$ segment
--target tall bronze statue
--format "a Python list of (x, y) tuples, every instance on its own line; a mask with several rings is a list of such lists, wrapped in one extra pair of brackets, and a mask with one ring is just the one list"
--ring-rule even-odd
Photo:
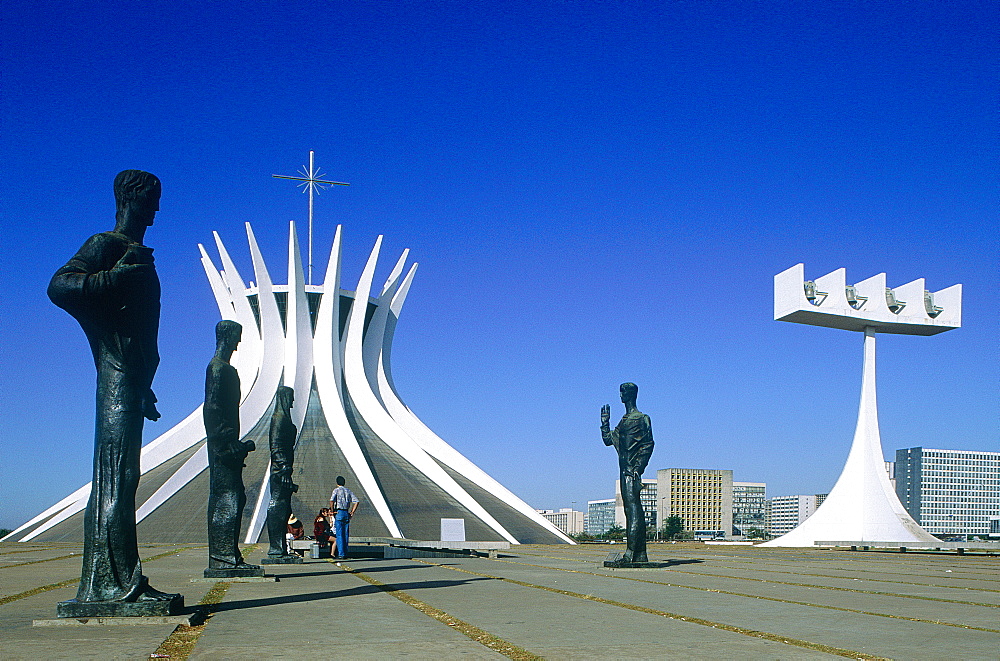
[(286, 386), (278, 386), (275, 407), (270, 421), (269, 440), (271, 459), (269, 483), (270, 489), (270, 499), (267, 514), (267, 522), (269, 541), (268, 557), (263, 560), (264, 564), (298, 563), (302, 561), (298, 554), (288, 552), (286, 536), (287, 526), (291, 513), (291, 494), (297, 491), (298, 487), (292, 481), (294, 451), (297, 429), (292, 421), (290, 412), (294, 399), (294, 390)]
[(160, 287), (151, 249), (142, 243), (159, 207), (161, 183), (152, 173), (127, 169), (117, 175), (113, 183), (117, 209), (115, 230), (91, 236), (71, 260), (54, 274), (47, 289), (50, 300), (78, 320), (91, 347), (97, 371), (95, 450), (92, 487), (84, 519), (84, 548), (82, 574), (76, 600), (59, 603), (57, 611), (60, 617), (136, 615), (173, 613), (183, 607), (183, 596), (154, 591), (143, 574), (137, 548), (135, 495), (140, 476), (140, 453), (144, 418), (155, 421), (159, 418), (151, 385), (159, 360), (157, 342), (160, 302)]
[(627, 382), (620, 385), (621, 402), (625, 405), (626, 412), (614, 430), (610, 429), (610, 405), (603, 405), (601, 412), (601, 429), (604, 445), (615, 447), (619, 457), (620, 483), (626, 518), (627, 550), (621, 560), (625, 563), (648, 563), (646, 548), (646, 525), (640, 494), (643, 487), (642, 474), (646, 468), (654, 447), (650, 418), (636, 409), (637, 387), (634, 383)]
[(263, 575), (263, 570), (258, 566), (245, 563), (239, 548), (239, 535), (246, 498), (242, 472), (247, 455), (256, 448), (253, 441), (241, 441), (239, 419), (241, 393), (239, 373), (229, 362), (241, 338), (242, 326), (235, 321), (223, 320), (216, 325), (216, 351), (206, 370), (205, 401), (203, 409), (210, 471), (210, 486), (207, 517), (208, 521), (209, 565), (203, 574), (207, 578), (219, 578)]

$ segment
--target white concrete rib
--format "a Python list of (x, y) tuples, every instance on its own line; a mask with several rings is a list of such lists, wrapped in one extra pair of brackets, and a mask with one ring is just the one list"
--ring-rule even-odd
[(137, 509), (136, 516), (137, 524), (168, 500), (208, 467), (207, 445), (203, 445), (176, 471)]
[[(5, 541), (12, 538), (41, 521), (79, 503), (84, 505), (76, 509), (73, 513), (79, 511), (85, 507), (90, 493), (92, 483), (88, 483), (82, 487), (12, 531), (0, 540)], [(20, 541), (28, 541), (53, 525), (47, 522), (44, 528), (34, 531)], [(65, 520), (71, 514), (59, 520)]]
[(231, 363), (239, 372), (242, 392), (244, 401), (256, 380), (261, 366), (263, 351), (260, 335), (256, 332), (256, 322), (248, 300), (245, 295), (246, 286), (218, 233), (213, 233), (223, 267), (222, 271), (223, 281), (228, 290), (229, 300), (235, 311), (235, 319), (243, 328), (242, 339), (232, 357)]
[[(358, 412), (376, 435), (390, 448), (469, 511), (509, 542), (517, 543), (516, 539), (405, 433), (381, 405), (368, 381), (364, 364), (363, 333), (366, 309), (380, 247), (383, 236), (379, 236), (359, 281), (346, 332), (344, 373), (349, 395)], [(383, 334), (377, 333), (380, 342)]]
[(374, 319), (371, 324), (366, 344), (378, 348), (378, 355), (373, 363), (366, 362), (366, 369), (371, 363), (375, 369), (368, 373), (369, 382), (390, 415), (409, 437), (413, 439), (420, 448), (442, 463), (463, 476), (552, 534), (568, 543), (577, 543), (510, 491), (438, 436), (417, 417), (403, 402), (395, 388), (391, 370), (391, 351), (396, 325), (418, 265), (414, 263), (404, 280), (391, 288), (389, 280), (383, 291), (384, 302), (380, 301), (380, 309), (385, 307), (385, 316), (380, 323), (382, 330), (380, 337), (373, 335)]
[(337, 227), (323, 287), (324, 293), (320, 301), (314, 343), (315, 373), (318, 393), (326, 419), (334, 440), (351, 468), (369, 500), (389, 532), (389, 536), (402, 537), (401, 532), (356, 438), (347, 418), (340, 392), (342, 368), (341, 342), (339, 336), (341, 237), (341, 226)]
[[(249, 394), (240, 410), (241, 435), (248, 433), (270, 410), (274, 395), (281, 382), (286, 364), (285, 346), (287, 335), (282, 325), (280, 312), (274, 294), (274, 286), (250, 224), (246, 223), (247, 236), (258, 287), (258, 309), (260, 316), (260, 327), (259, 334), (263, 347), (261, 363), (261, 373), (255, 386), (259, 383), (262, 387)], [(260, 485), (257, 498), (254, 504), (244, 543), (253, 543), (257, 541), (266, 519), (266, 504), (269, 499), (269, 460), (262, 476), (248, 476), (250, 480), (259, 479)], [(255, 451), (270, 452), (267, 448), (258, 447)], [(240, 295), (246, 299), (245, 291)], [(290, 322), (286, 314), (286, 324)]]

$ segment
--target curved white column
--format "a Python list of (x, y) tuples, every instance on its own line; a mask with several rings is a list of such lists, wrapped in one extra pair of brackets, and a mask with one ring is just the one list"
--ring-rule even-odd
[(318, 393), (329, 428), (337, 445), (353, 471), (371, 503), (392, 537), (403, 537), (375, 477), (363, 453), (347, 418), (340, 392), (342, 369), (341, 342), (339, 337), (341, 226), (337, 227), (323, 287), (324, 293), (320, 302), (314, 339), (315, 373)]
[(136, 511), (136, 523), (140, 522), (205, 470), (208, 466), (207, 444), (204, 445), (194, 454), (157, 489)]
[[(88, 501), (92, 483), (88, 483), (82, 487), (12, 531), (0, 540), (5, 541), (52, 515), (58, 513), (59, 521), (64, 520), (73, 514), (83, 509)], [(34, 531), (20, 541), (28, 541), (56, 524), (48, 521), (44, 527)], [(71, 513), (63, 516), (63, 511), (72, 507), (77, 507)]]
[(231, 363), (239, 372), (244, 399), (257, 378), (260, 369), (263, 351), (261, 338), (256, 329), (256, 321), (249, 303), (245, 295), (246, 285), (224, 245), (218, 232), (213, 232), (214, 237), (223, 267), (222, 272), (223, 281), (228, 290), (229, 300), (235, 310), (235, 319), (243, 328), (241, 342), (232, 356)]
[(788, 533), (761, 545), (776, 547), (812, 547), (816, 541), (871, 541), (932, 542), (937, 540), (920, 526), (903, 507), (891, 486), (885, 466), (880, 437), (877, 411), (875, 365), (875, 330), (867, 327), (864, 339), (864, 361), (861, 396), (857, 424), (852, 446), (843, 470), (835, 485), (821, 506), (804, 522)]
[(289, 253), (288, 276), (288, 287), (286, 309), (285, 364), (284, 385), (292, 387), (297, 395), (302, 394), (304, 401), (292, 408), (292, 422), (300, 430), (306, 414), (307, 395), (311, 387), (313, 368), (313, 340), (312, 327), (305, 287), (305, 279), (294, 220), (290, 221), (288, 255)]
[(365, 343), (367, 349), (371, 346), (376, 355), (374, 360), (366, 360), (366, 368), (372, 367), (368, 377), (372, 387), (390, 415), (409, 437), (413, 439), (420, 448), (442, 463), (469, 479), (481, 488), (564, 541), (573, 544), (577, 543), (539, 514), (535, 510), (439, 437), (418, 418), (403, 402), (395, 388), (391, 374), (391, 349), (397, 322), (418, 265), (414, 263), (402, 282), (385, 286), (378, 310), (385, 310), (379, 319), (379, 334), (375, 334), (376, 319), (372, 320)]
[(379, 236), (359, 281), (346, 332), (344, 371), (348, 392), (359, 413), (375, 434), (402, 458), (508, 541), (517, 543), (516, 539), (497, 521), (400, 428), (376, 398), (365, 374), (363, 342), (363, 333), (366, 309), (382, 238)]
[(208, 254), (203, 244), (197, 244), (201, 255), (201, 261), (219, 310), (221, 319), (226, 320), (237, 321), (236, 314), (228, 288), (223, 281), (221, 272), (216, 268), (214, 263)]

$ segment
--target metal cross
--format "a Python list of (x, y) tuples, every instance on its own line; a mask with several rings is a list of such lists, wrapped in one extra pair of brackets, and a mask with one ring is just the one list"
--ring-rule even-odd
[(314, 165), (314, 151), (310, 150), (308, 171), (303, 165), (298, 177), (273, 174), (272, 177), (277, 178), (294, 180), (303, 182), (297, 185), (303, 188), (303, 192), (309, 191), (308, 224), (308, 284), (312, 284), (313, 258), (313, 194), (325, 189), (329, 185), (337, 185), (348, 186), (350, 183), (323, 180), (318, 177), (324, 176)]

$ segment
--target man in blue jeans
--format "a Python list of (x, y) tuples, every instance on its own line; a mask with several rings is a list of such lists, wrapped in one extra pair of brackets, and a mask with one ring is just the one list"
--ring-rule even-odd
[(345, 480), (344, 476), (338, 476), (336, 480), (337, 488), (331, 493), (330, 509), (334, 511), (334, 529), (336, 537), (336, 553), (335, 558), (347, 558), (348, 548), (349, 524), (359, 505), (359, 500), (352, 491), (345, 486)]

